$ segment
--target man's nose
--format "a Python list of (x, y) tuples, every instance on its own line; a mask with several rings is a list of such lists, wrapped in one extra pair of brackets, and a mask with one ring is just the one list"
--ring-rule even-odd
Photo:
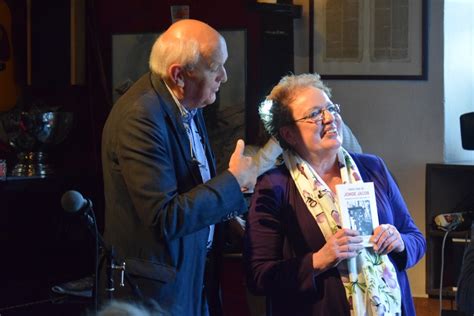
[(225, 67), (222, 67), (222, 73), (220, 77), (221, 80), (220, 81), (221, 83), (225, 83), (227, 80), (227, 73)]

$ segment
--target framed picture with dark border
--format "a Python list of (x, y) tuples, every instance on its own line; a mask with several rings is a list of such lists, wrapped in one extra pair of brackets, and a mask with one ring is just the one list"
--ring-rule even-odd
[(338, 1), (318, 0), (312, 0), (312, 16), (313, 30), (312, 39), (314, 47), (312, 56), (314, 71), (320, 74), (323, 79), (358, 79), (427, 80), (427, 9), (426, 0), (393, 0), (389, 1), (371, 0)]

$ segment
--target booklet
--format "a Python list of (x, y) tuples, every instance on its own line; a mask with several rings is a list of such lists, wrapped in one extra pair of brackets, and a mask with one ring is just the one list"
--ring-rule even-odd
[(343, 227), (359, 231), (359, 232), (363, 239), (363, 243), (365, 247), (370, 247), (373, 245), (368, 241), (372, 235), (374, 230), (379, 224), (373, 181), (365, 183), (341, 184), (336, 186), (337, 195), (341, 213)]

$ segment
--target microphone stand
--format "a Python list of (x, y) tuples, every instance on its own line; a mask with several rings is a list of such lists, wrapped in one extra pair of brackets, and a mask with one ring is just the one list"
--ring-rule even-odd
[[(98, 248), (100, 247), (105, 255), (107, 264), (106, 271), (107, 284), (105, 290), (107, 293), (107, 297), (109, 300), (113, 299), (113, 295), (115, 290), (114, 277), (114, 270), (121, 270), (120, 287), (125, 287), (124, 279), (131, 288), (133, 295), (143, 301), (143, 296), (139, 288), (127, 272), (125, 262), (117, 259), (115, 253), (114, 247), (108, 247), (100, 233), (98, 231), (92, 206), (91, 206), (85, 210), (82, 217), (86, 223), (87, 227), (95, 237), (96, 241), (96, 275), (94, 287), (94, 302), (96, 313), (97, 311), (98, 293), (97, 289), (98, 283), (99, 266), (98, 261)], [(123, 262), (117, 265), (116, 262)]]

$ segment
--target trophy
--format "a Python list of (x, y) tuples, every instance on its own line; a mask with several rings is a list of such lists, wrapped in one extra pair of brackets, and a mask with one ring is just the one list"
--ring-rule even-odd
[(22, 112), (10, 116), (8, 122), (4, 122), (4, 127), (9, 143), (14, 149), (17, 155), (18, 161), (11, 172), (11, 176), (26, 177), (38, 177), (43, 178), (55, 174), (54, 168), (48, 161), (48, 157), (47, 152), (54, 146), (62, 142), (68, 134), (72, 126), (73, 118), (73, 113), (69, 112), (49, 111), (39, 112), (35, 111), (33, 112)]

